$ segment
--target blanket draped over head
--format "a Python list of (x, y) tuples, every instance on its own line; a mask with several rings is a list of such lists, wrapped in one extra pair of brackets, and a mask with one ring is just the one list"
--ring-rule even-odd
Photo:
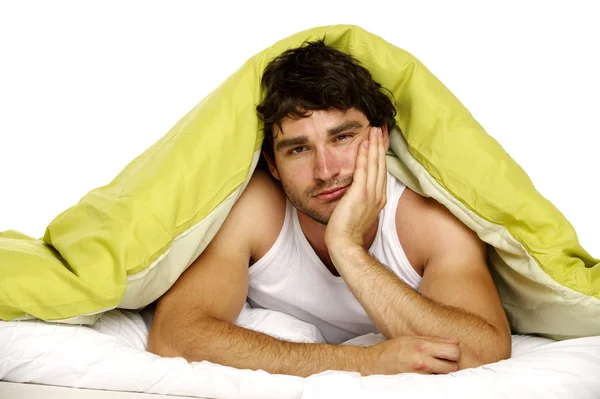
[(354, 56), (392, 95), (397, 110), (396, 127), (390, 131), (390, 149), (387, 156), (388, 170), (411, 189), (442, 204), (489, 245), (489, 265), (514, 333), (543, 335), (560, 339), (600, 334), (600, 262), (582, 248), (572, 226), (556, 208), (538, 192), (523, 169), (490, 137), (458, 99), (414, 56), (358, 26), (340, 25), (313, 28), (283, 39), (250, 59), (178, 122), (169, 132), (126, 166), (109, 184), (90, 191), (76, 204), (59, 214), (48, 226), (42, 239), (36, 239), (13, 230), (0, 233), (0, 318), (4, 320), (36, 318), (48, 321), (91, 324), (105, 311), (115, 308), (138, 309), (150, 304), (167, 291), (210, 242), (246, 186), (258, 162), (263, 137), (262, 126), (255, 109), (262, 99), (261, 76), (268, 62), (288, 48), (301, 46), (304, 42), (325, 38), (325, 43)]

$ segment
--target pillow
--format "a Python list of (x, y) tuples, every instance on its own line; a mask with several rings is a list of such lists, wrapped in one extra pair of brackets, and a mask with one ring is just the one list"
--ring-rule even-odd
[(489, 264), (515, 334), (535, 333), (557, 339), (600, 334), (600, 261), (582, 249), (572, 226), (558, 210), (536, 190), (527, 175), (490, 135), (481, 127), (463, 105), (430, 71), (411, 54), (354, 25), (338, 25), (313, 28), (284, 39), (254, 56), (178, 122), (167, 134), (125, 167), (109, 184), (90, 191), (76, 204), (58, 215), (48, 226), (42, 240), (29, 237), (15, 231), (0, 232), (0, 318), (4, 320), (32, 318), (70, 323), (93, 323), (101, 313), (113, 308), (138, 309), (150, 304), (166, 292), (209, 243), (246, 186), (258, 162), (263, 136), (255, 108), (261, 99), (260, 76), (269, 61), (288, 48), (300, 46), (304, 41), (324, 38), (326, 43), (355, 56), (372, 74), (375, 79), (393, 93), (397, 109), (397, 128), (391, 131), (388, 170), (416, 192), (438, 200), (489, 245)]

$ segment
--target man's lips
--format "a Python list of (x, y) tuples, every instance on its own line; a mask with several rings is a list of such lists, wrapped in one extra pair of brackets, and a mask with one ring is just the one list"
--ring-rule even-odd
[(330, 189), (319, 194), (314, 197), (324, 200), (334, 199), (340, 196), (346, 192), (349, 186), (343, 186), (345, 187), (341, 187)]

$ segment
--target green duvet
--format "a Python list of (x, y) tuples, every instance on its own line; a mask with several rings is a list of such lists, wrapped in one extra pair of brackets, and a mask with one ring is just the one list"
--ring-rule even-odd
[(393, 93), (397, 107), (397, 128), (391, 131), (388, 170), (414, 191), (438, 200), (489, 244), (489, 263), (514, 332), (540, 334), (559, 339), (600, 334), (600, 262), (582, 249), (572, 226), (558, 210), (536, 190), (527, 175), (493, 138), (489, 136), (462, 104), (430, 71), (411, 54), (356, 26), (338, 25), (311, 29), (284, 39), (253, 57), (178, 122), (168, 133), (125, 167), (109, 184), (90, 191), (76, 204), (58, 215), (48, 226), (42, 239), (31, 238), (13, 230), (0, 233), (0, 318), (4, 320), (31, 318), (70, 323), (93, 323), (101, 313), (114, 308), (140, 309), (164, 294), (210, 242), (248, 182), (258, 162), (263, 135), (254, 107), (261, 101), (260, 75), (268, 62), (286, 49), (325, 36), (325, 42), (351, 54), (370, 70), (374, 78)]

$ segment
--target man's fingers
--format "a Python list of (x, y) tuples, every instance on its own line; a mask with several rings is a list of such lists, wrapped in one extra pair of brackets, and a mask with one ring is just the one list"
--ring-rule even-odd
[(438, 337), (435, 336), (431, 337), (425, 337), (439, 342), (451, 343), (458, 344), (460, 343), (460, 340), (456, 338), (450, 338)]
[(440, 359), (433, 358), (429, 358), (424, 365), (424, 370), (417, 370), (417, 372), (421, 372), (429, 374), (446, 374), (458, 371), (458, 366), (457, 362)]
[(378, 170), (377, 181), (376, 185), (378, 194), (378, 199), (380, 198), (385, 205), (386, 200), (387, 172), (385, 143), (383, 137), (383, 133), (381, 128), (378, 128), (379, 134), (380, 132), (378, 150), (379, 154), (378, 161)]
[(365, 187), (367, 180), (367, 165), (368, 157), (369, 139), (362, 141), (359, 145), (355, 169), (353, 176), (353, 187), (355, 184), (360, 187)]
[(455, 343), (435, 342), (430, 343), (430, 355), (436, 358), (441, 359), (457, 362), (460, 360), (461, 355), (459, 347)]
[(367, 177), (367, 185), (368, 189), (373, 197), (368, 198), (371, 200), (375, 200), (374, 196), (377, 188), (376, 184), (378, 177), (378, 158), (379, 152), (378, 150), (379, 136), (376, 135), (377, 128), (371, 128), (369, 134), (369, 152), (368, 156)]

